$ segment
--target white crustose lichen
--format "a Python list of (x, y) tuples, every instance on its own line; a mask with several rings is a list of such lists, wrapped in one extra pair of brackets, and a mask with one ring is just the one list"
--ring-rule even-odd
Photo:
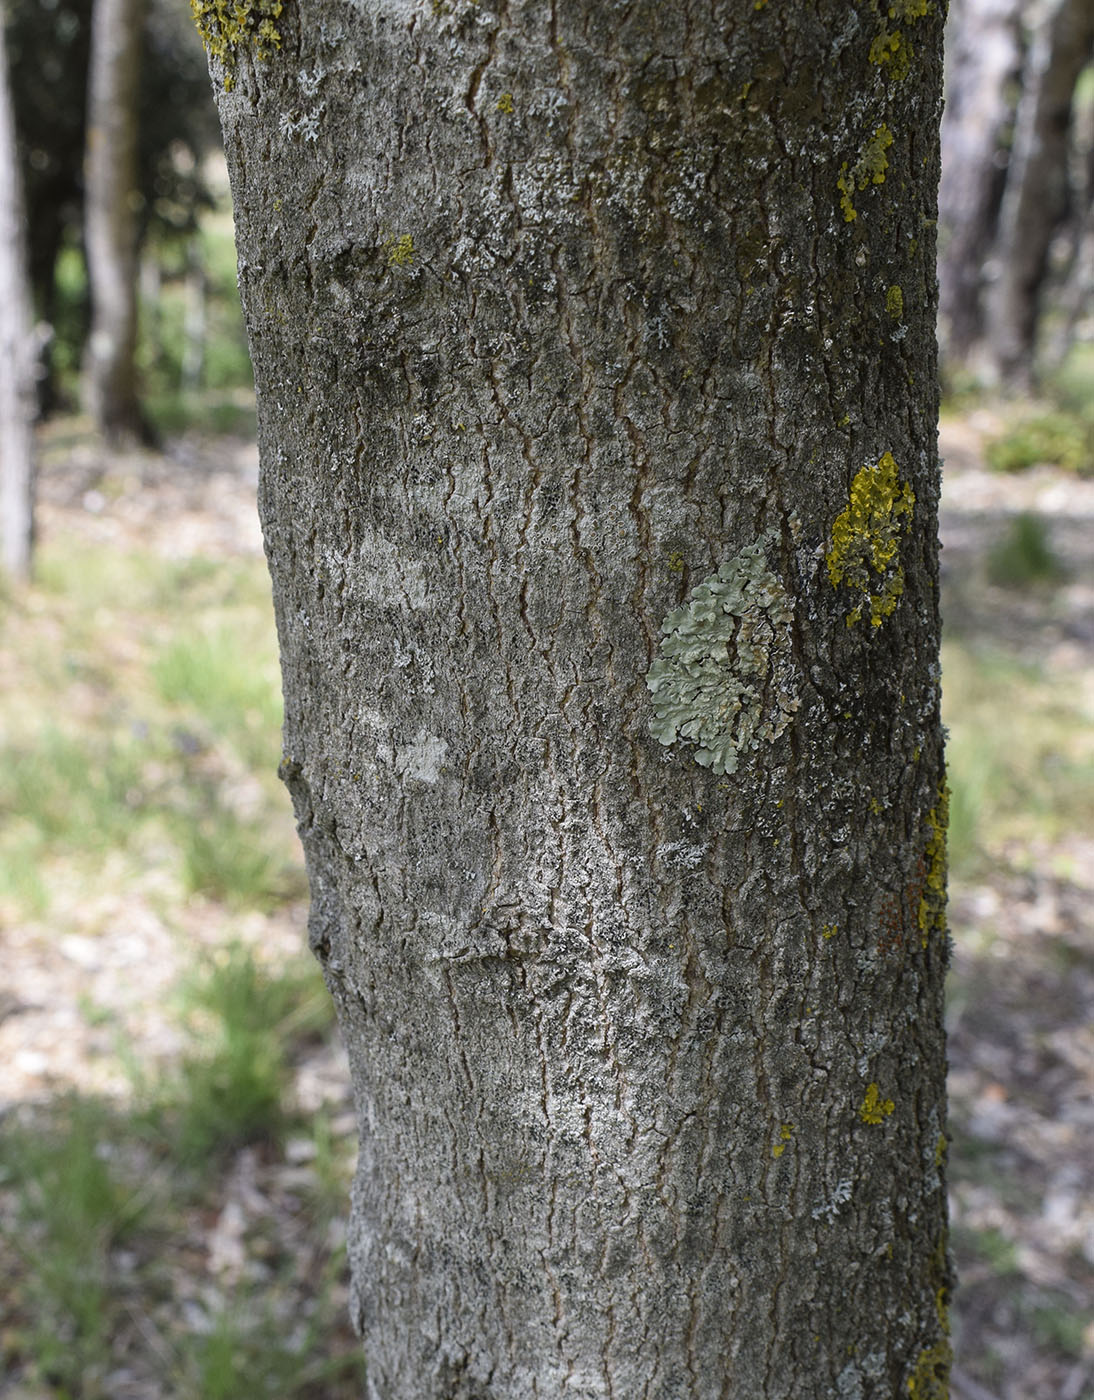
[(662, 624), (660, 649), (645, 678), (652, 697), (651, 734), (665, 747), (683, 739), (695, 746), (695, 761), (719, 775), (735, 773), (740, 755), (782, 735), (798, 705), (798, 683), (791, 642), (792, 604), (786, 589), (768, 567), (767, 554), (777, 538), (773, 530), (745, 549), (692, 589), (687, 602), (669, 613)]

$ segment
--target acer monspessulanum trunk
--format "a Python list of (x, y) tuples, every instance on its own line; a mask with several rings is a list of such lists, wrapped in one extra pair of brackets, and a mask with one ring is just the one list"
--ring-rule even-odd
[(355, 1304), (374, 1400), (821, 1400), (938, 1400), (948, 1392), (943, 986), (946, 803), (939, 724), (934, 229), (942, 6), (933, 0), (798, 5), (747, 0), (300, 0), (195, 0), (221, 105), (236, 205), (240, 274), (258, 387), (264, 524), (280, 629), (286, 704), (284, 765), (311, 871), (313, 944), (336, 1000), (352, 1066), (362, 1136), (350, 1231)]

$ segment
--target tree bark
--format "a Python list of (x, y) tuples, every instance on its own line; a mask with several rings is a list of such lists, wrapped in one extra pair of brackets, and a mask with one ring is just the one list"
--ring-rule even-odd
[(945, 359), (958, 363), (968, 360), (982, 344), (985, 315), (985, 272), (994, 244), (1007, 170), (1006, 140), (1013, 118), (1021, 70), (1020, 25), (1021, 0), (957, 0), (950, 6), (946, 51), (946, 105), (941, 127), (942, 171), (939, 193), (939, 250), (940, 330)]
[(1089, 0), (1049, 0), (1035, 32), (1017, 116), (1013, 151), (1001, 214), (997, 251), (999, 274), (990, 295), (988, 348), (993, 375), (999, 382), (1027, 390), (1032, 388), (1041, 290), (1046, 276), (1051, 240), (1067, 209), (1068, 138), (1075, 83), (1094, 51), (1094, 9)]
[(85, 222), (85, 240), (91, 304), (91, 321), (86, 364), (87, 404), (98, 428), (109, 442), (125, 443), (143, 435), (135, 361), (137, 338), (137, 106), (144, 0), (94, 0), (88, 97)]
[(311, 0), (297, 8), (198, 0), (224, 127), (236, 209), (240, 279), (258, 387), (262, 516), (277, 608), (286, 704), (283, 760), (312, 879), (311, 940), (338, 1006), (362, 1129), (350, 1238), (355, 1307), (373, 1400), (942, 1398), (948, 1364), (943, 1025), (945, 796), (939, 716), (934, 241), (943, 14), (927, 0), (879, 6), (504, 0)]
[(0, 4), (0, 566), (9, 578), (24, 580), (30, 576), (33, 542), (34, 492), (34, 455), (33, 424), (35, 413), (34, 375), (36, 351), (33, 335), (22, 184), (20, 174), (8, 66), (5, 7)]

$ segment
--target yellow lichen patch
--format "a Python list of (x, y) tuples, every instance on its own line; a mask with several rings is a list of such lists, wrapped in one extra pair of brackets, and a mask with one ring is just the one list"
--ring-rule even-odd
[(889, 286), (886, 296), (886, 310), (890, 317), (899, 321), (903, 315), (904, 305), (903, 292), (899, 285)]
[(950, 1278), (947, 1254), (947, 1234), (945, 1229), (930, 1256), (928, 1272), (929, 1285), (933, 1293), (937, 1318), (943, 1334), (948, 1337), (951, 1331), (949, 1312), (950, 1302)]
[(511, 92), (504, 92), (495, 105), (495, 109), (499, 112), (506, 115), (513, 115), (515, 110), (513, 99)]
[(825, 940), (829, 940), (835, 936), (838, 930), (838, 926), (833, 923), (823, 927), (822, 931), (822, 935)]
[(833, 524), (831, 548), (825, 556), (829, 579), (833, 587), (846, 586), (862, 596), (846, 616), (847, 626), (855, 625), (868, 609), (872, 627), (877, 627), (893, 612), (904, 589), (904, 572), (898, 556), (901, 535), (912, 514), (916, 498), (910, 484), (899, 482), (898, 467), (891, 453), (886, 451), (875, 467), (865, 466), (858, 471), (852, 483), (849, 503)]
[(864, 144), (853, 166), (848, 167), (848, 162), (842, 163), (836, 186), (841, 191), (840, 206), (846, 222), (854, 221), (858, 216), (853, 204), (853, 196), (856, 190), (863, 191), (871, 184), (884, 184), (888, 164), (887, 150), (893, 145), (893, 134), (883, 122)]
[(919, 1354), (914, 1370), (907, 1383), (910, 1400), (949, 1400), (950, 1390), (949, 1383), (950, 1369), (952, 1362), (952, 1348), (948, 1340), (944, 1338)]
[(883, 122), (866, 143), (855, 168), (856, 180), (860, 189), (864, 189), (869, 181), (878, 185), (884, 183), (888, 162), (886, 152), (893, 143), (893, 134)]
[(924, 858), (926, 871), (918, 909), (917, 920), (922, 948), (926, 949), (932, 933), (944, 933), (946, 928), (946, 883), (948, 866), (947, 855), (947, 831), (949, 815), (949, 786), (943, 781), (936, 805), (928, 815), (927, 821), (931, 832)]
[(899, 29), (891, 32), (882, 32), (876, 36), (872, 43), (868, 56), (870, 62), (880, 67), (888, 78), (899, 81), (908, 75), (914, 51)]
[(864, 1099), (858, 1110), (860, 1119), (866, 1124), (875, 1125), (881, 1124), (885, 1118), (892, 1114), (895, 1108), (894, 1100), (889, 1099), (881, 1100), (879, 1086), (875, 1081), (868, 1085)]
[(283, 12), (282, 0), (190, 0), (192, 14), (207, 52), (223, 66), (225, 90), (231, 91), (234, 84), (234, 70), (239, 52), (249, 48), (259, 60), (265, 60), (282, 47), (282, 34), (276, 22)]
[(414, 249), (413, 238), (409, 233), (397, 237), (393, 236), (388, 239), (385, 246), (388, 256), (387, 261), (389, 267), (410, 265), (414, 259)]
[(837, 187), (840, 191), (840, 207), (846, 222), (854, 221), (857, 217), (857, 212), (853, 206), (854, 182), (848, 172), (848, 163), (843, 161), (837, 181)]
[(888, 15), (890, 19), (896, 19), (906, 22), (912, 22), (927, 15), (931, 9), (931, 0), (894, 0), (888, 9)]
[(794, 1129), (794, 1125), (789, 1123), (783, 1123), (780, 1128), (779, 1133), (779, 1141), (772, 1147), (772, 1156), (776, 1159), (780, 1158), (785, 1151), (788, 1144), (792, 1138)]

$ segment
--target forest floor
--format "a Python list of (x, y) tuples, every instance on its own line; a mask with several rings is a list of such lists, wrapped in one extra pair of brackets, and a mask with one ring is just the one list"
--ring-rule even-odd
[[(38, 576), (33, 587), (0, 601), (0, 955), (0, 1397), (4, 1400), (288, 1400), (348, 1400), (363, 1393), (361, 1362), (348, 1323), (343, 1223), (355, 1141), (347, 1074), (318, 972), (303, 955), (303, 881), (287, 800), (276, 781), (279, 703), (272, 619), (254, 505), (257, 460), (251, 441), (188, 435), (157, 454), (104, 458), (78, 422), (44, 433)], [(953, 966), (949, 993), (952, 1243), (960, 1277), (954, 1308), (955, 1400), (1094, 1400), (1094, 484), (1046, 467), (1002, 477), (983, 466), (991, 415), (973, 412), (943, 422), (944, 705), (951, 736)]]

